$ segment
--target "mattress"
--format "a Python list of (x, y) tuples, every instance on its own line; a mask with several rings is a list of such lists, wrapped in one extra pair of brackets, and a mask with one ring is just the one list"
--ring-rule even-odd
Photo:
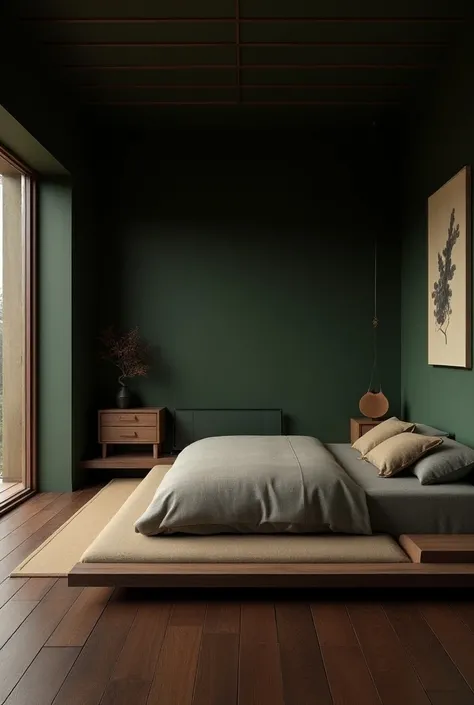
[(346, 471), (366, 492), (368, 508), (373, 531), (386, 533), (396, 536), (403, 533), (474, 533), (474, 485), (470, 482), (458, 482), (439, 485), (421, 485), (416, 477), (407, 473), (390, 478), (382, 478), (378, 476), (378, 471), (372, 464), (358, 459), (358, 453), (348, 444), (326, 444), (328, 448)]
[(292, 535), (226, 535), (204, 536), (162, 536), (148, 537), (134, 531), (134, 523), (147, 507), (168, 468), (155, 466), (129, 497), (81, 557), (81, 562), (88, 563), (307, 563), (399, 563), (408, 561), (407, 555), (390, 536)]

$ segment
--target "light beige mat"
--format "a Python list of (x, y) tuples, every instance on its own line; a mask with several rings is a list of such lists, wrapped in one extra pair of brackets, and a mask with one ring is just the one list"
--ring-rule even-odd
[(87, 548), (139, 484), (141, 479), (115, 479), (110, 482), (80, 509), (64, 524), (60, 527), (31, 554), (11, 573), (11, 577), (61, 577), (67, 575)]

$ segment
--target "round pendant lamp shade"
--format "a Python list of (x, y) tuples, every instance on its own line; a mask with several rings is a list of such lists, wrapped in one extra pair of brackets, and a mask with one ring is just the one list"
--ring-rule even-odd
[(378, 392), (372, 392), (370, 391), (363, 395), (359, 402), (359, 409), (363, 415), (369, 418), (376, 419), (380, 418), (386, 414), (389, 408), (389, 403), (382, 391)]

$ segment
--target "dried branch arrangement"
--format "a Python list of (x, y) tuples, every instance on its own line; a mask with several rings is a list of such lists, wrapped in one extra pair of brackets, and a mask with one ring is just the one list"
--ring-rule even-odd
[(113, 363), (120, 371), (118, 382), (124, 386), (124, 379), (140, 376), (147, 376), (150, 366), (148, 361), (150, 349), (148, 344), (141, 340), (138, 327), (136, 327), (124, 333), (117, 333), (113, 327), (109, 327), (102, 332), (100, 339), (103, 347), (102, 354), (102, 358)]

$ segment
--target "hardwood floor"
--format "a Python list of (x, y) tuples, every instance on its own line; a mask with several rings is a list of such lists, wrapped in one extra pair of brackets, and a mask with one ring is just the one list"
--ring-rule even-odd
[(70, 495), (40, 494), (0, 520), (0, 705), (245, 705), (470, 705), (474, 705), (474, 599), (462, 592), (421, 592), (221, 591), (166, 591), (68, 587), (64, 578), (8, 578), (8, 572), (94, 494), (95, 488)]

